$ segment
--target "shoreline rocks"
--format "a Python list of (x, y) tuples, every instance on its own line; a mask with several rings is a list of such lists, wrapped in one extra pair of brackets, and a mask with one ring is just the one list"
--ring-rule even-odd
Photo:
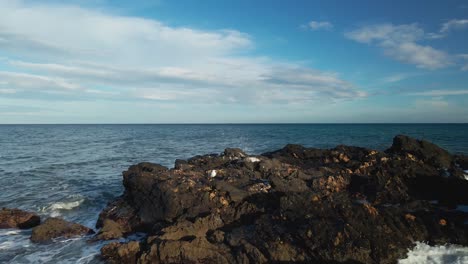
[(146, 240), (126, 243), (112, 243), (102, 248), (102, 257), (111, 263), (251, 263), (289, 262), (346, 263), (393, 263), (404, 256), (415, 241), (427, 241), (432, 244), (454, 243), (468, 246), (468, 213), (455, 210), (458, 204), (468, 204), (468, 182), (463, 176), (464, 164), (459, 156), (453, 156), (434, 144), (399, 135), (395, 138), (392, 146), (383, 152), (353, 146), (338, 146), (332, 149), (307, 148), (299, 145), (288, 145), (279, 150), (251, 157), (239, 149), (228, 149), (220, 155), (197, 156), (187, 160), (177, 160), (173, 169), (150, 163), (142, 163), (132, 166), (123, 173), (124, 194), (100, 213), (97, 227), (103, 227), (100, 239), (116, 238), (137, 232), (145, 232), (147, 236)]
[(39, 216), (37, 214), (17, 209), (2, 208), (0, 212), (0, 229), (15, 228), (24, 229), (28, 229), (39, 225), (41, 221)]
[(31, 240), (32, 242), (39, 243), (51, 242), (53, 239), (60, 238), (70, 238), (77, 237), (85, 235), (93, 234), (94, 232), (93, 230), (87, 227), (83, 226), (79, 224), (69, 222), (59, 218), (49, 218), (40, 225), (32, 229)]

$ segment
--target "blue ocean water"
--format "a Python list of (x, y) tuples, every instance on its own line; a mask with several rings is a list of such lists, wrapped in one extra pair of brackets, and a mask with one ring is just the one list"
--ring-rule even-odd
[[(58, 216), (93, 228), (98, 214), (107, 202), (120, 195), (123, 190), (121, 172), (131, 165), (144, 161), (149, 161), (172, 167), (175, 159), (185, 159), (199, 154), (220, 153), (227, 147), (239, 147), (251, 154), (258, 154), (280, 148), (289, 143), (301, 144), (309, 147), (330, 148), (340, 144), (361, 146), (382, 150), (390, 146), (395, 135), (403, 134), (431, 141), (454, 153), (468, 154), (468, 124), (339, 124), (229, 125), (224, 125), (0, 125), (0, 207), (14, 207), (38, 212), (42, 217)], [(61, 241), (46, 245), (36, 245), (29, 242), (30, 231), (0, 230), (0, 263), (99, 263), (97, 255), (102, 244), (90, 244), (83, 238)]]

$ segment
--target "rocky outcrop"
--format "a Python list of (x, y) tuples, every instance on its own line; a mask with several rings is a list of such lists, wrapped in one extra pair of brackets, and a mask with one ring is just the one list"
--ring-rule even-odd
[(31, 241), (38, 243), (49, 242), (56, 238), (69, 238), (81, 236), (95, 233), (92, 229), (86, 227), (75, 223), (68, 222), (62, 219), (58, 218), (48, 218), (46, 221), (32, 230)]
[(12, 228), (27, 229), (34, 227), (40, 224), (40, 218), (37, 214), (17, 209), (2, 208), (0, 212), (0, 229)]
[(100, 214), (97, 226), (102, 228), (99, 234), (101, 239), (115, 238), (137, 232), (146, 232), (147, 239), (125, 243), (112, 243), (102, 248), (102, 257), (111, 263), (255, 263), (286, 262), (329, 263), (393, 263), (404, 256), (415, 241), (427, 241), (434, 244), (450, 243), (468, 245), (468, 213), (456, 210), (457, 204), (468, 204), (468, 181), (464, 179), (458, 159), (434, 144), (398, 135), (389, 149), (383, 152), (357, 147), (341, 146), (331, 149), (306, 148), (298, 145), (287, 145), (283, 149), (257, 156), (250, 156), (239, 149), (228, 149), (220, 155), (197, 156), (187, 160), (177, 160), (173, 170), (150, 162), (132, 166), (123, 174), (124, 194), (111, 204)]

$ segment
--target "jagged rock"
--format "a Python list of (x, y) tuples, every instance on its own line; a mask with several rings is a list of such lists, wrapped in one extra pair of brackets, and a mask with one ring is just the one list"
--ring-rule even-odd
[(393, 263), (402, 258), (415, 241), (425, 241), (436, 244), (450, 243), (468, 245), (468, 213), (454, 210), (456, 204), (468, 204), (468, 181), (456, 175), (464, 174), (459, 159), (431, 143), (397, 135), (391, 148), (384, 152), (357, 147), (341, 146), (331, 149), (306, 148), (299, 145), (287, 145), (282, 149), (257, 156), (253, 159), (239, 149), (228, 149), (220, 155), (214, 154), (194, 157), (186, 161), (177, 160), (174, 170), (156, 164), (144, 163), (132, 166), (124, 174), (125, 193), (100, 214), (98, 225), (105, 225), (109, 219), (126, 234), (138, 231), (147, 233), (149, 238), (142, 242), (112, 243), (102, 249), (102, 256), (110, 262), (119, 263), (260, 263), (283, 262), (330, 263)]
[(40, 218), (37, 214), (17, 209), (2, 208), (0, 212), (0, 229), (13, 228), (26, 229), (34, 227), (40, 224)]
[(31, 238), (30, 238), (32, 242), (47, 242), (51, 241), (56, 238), (70, 238), (95, 233), (92, 229), (86, 227), (75, 223), (68, 222), (62, 219), (58, 218), (49, 218), (40, 225), (34, 228), (33, 227)]
[(411, 138), (407, 136), (401, 135), (397, 135), (393, 140), (393, 146), (386, 152), (406, 155), (409, 158), (416, 158), (442, 168), (449, 168), (453, 161), (453, 157), (445, 150), (441, 148), (434, 144), (424, 140), (419, 140)]

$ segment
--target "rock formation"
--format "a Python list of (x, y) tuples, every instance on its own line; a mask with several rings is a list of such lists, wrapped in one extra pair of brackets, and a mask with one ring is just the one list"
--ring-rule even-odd
[(432, 143), (398, 135), (389, 149), (383, 152), (357, 147), (341, 146), (331, 149), (306, 148), (298, 145), (288, 145), (280, 150), (251, 157), (239, 149), (226, 149), (223, 154), (198, 156), (186, 160), (177, 160), (173, 169), (150, 163), (142, 163), (132, 166), (123, 173), (124, 195), (112, 202), (100, 215), (96, 226), (101, 229), (96, 239), (112, 239), (138, 232), (145, 232), (148, 236), (145, 240), (126, 243), (114, 242), (103, 247), (101, 251), (103, 258), (112, 263), (254, 263), (283, 262), (332, 263), (392, 263), (403, 257), (415, 241), (427, 241), (433, 244), (450, 243), (468, 245), (468, 213), (455, 209), (458, 204), (468, 204), (468, 184), (463, 171), (468, 169), (465, 157), (452, 155)]
[(13, 228), (26, 229), (31, 228), (40, 224), (40, 218), (37, 214), (30, 212), (24, 211), (17, 209), (13, 209), (3, 208), (0, 212), (0, 229)]
[(56, 238), (71, 238), (95, 233), (92, 229), (86, 227), (75, 223), (68, 222), (62, 219), (58, 218), (48, 218), (46, 221), (32, 230), (31, 241), (38, 243), (50, 242)]

